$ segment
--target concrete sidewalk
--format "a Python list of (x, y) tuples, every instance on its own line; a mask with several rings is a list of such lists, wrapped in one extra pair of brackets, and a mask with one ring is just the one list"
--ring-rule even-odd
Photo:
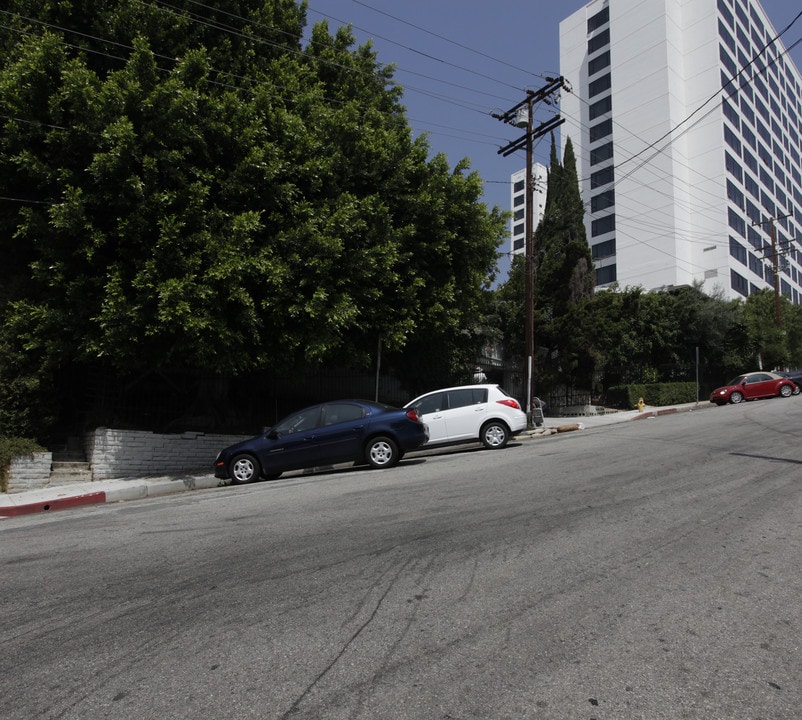
[[(180, 492), (224, 486), (229, 483), (214, 477), (210, 468), (209, 472), (155, 477), (117, 479), (61, 485), (15, 493), (0, 493), (0, 519), (22, 515), (66, 509), (79, 506), (158, 497)], [(647, 419), (669, 414), (692, 411), (715, 407), (709, 403), (702, 402), (659, 408), (645, 407), (643, 411), (635, 410), (580, 417), (546, 417), (542, 428), (522, 433), (517, 439), (533, 440), (556, 433), (560, 427), (563, 431), (588, 429), (635, 420)]]

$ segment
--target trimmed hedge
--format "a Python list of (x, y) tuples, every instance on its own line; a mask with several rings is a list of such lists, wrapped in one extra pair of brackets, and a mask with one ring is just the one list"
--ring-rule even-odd
[(612, 387), (606, 393), (607, 404), (613, 407), (628, 408), (635, 408), (642, 397), (646, 405), (659, 407), (663, 406), (696, 402), (697, 398), (697, 387), (695, 382), (676, 382), (674, 383), (633, 384), (628, 385)]

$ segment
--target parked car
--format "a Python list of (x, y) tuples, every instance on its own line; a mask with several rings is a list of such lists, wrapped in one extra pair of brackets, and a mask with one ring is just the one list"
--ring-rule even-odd
[(418, 397), (406, 404), (405, 408), (415, 410), (429, 429), (427, 447), (473, 441), (481, 441), (487, 449), (505, 448), (510, 438), (526, 429), (527, 419), (518, 401), (505, 392), (500, 386), (492, 384), (478, 384), (443, 389), (432, 391)]
[(797, 370), (785, 371), (777, 371), (777, 374), (785, 377), (795, 383), (794, 395), (798, 395), (802, 389), (802, 370), (798, 369)]
[(214, 464), (215, 476), (241, 485), (260, 478), (275, 479), (286, 471), (350, 462), (360, 463), (365, 462), (375, 468), (389, 468), (398, 463), (405, 453), (423, 445), (428, 438), (428, 430), (414, 410), (397, 408), (374, 402), (353, 400), (344, 400), (322, 403), (293, 413), (262, 434), (226, 448), (219, 453)]
[(791, 380), (776, 373), (762, 371), (746, 373), (738, 376), (722, 387), (716, 389), (711, 393), (710, 402), (720, 405), (731, 403), (736, 404), (746, 400), (779, 396), (788, 397), (794, 394), (795, 384)]

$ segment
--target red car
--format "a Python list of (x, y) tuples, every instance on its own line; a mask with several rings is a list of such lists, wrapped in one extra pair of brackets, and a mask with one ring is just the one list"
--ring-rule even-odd
[(724, 386), (716, 389), (711, 393), (710, 402), (720, 405), (728, 403), (736, 404), (746, 400), (779, 396), (788, 397), (794, 394), (795, 386), (793, 381), (776, 373), (763, 371), (741, 374)]

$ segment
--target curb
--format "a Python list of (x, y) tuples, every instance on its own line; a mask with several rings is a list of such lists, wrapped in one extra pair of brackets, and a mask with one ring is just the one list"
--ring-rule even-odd
[(98, 492), (40, 502), (17, 505), (3, 506), (0, 507), (0, 517), (10, 517), (54, 510), (66, 509), (79, 506), (104, 503), (107, 502), (106, 491)]
[[(155, 479), (98, 481), (97, 485), (105, 489), (91, 492), (83, 492), (54, 499), (44, 499), (34, 502), (22, 502), (16, 504), (14, 495), (0, 498), (0, 519), (42, 512), (54, 511), (88, 505), (161, 497), (181, 492), (199, 489), (207, 489), (219, 486), (223, 481), (210, 475), (184, 476)], [(59, 486), (57, 492), (67, 495), (70, 491), (69, 486)]]

